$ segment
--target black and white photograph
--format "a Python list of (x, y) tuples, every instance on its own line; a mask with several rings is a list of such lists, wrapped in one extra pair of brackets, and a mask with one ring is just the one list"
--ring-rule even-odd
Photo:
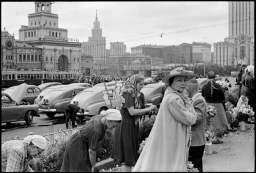
[(254, 1), (41, 1), (6, 1), (1, 3), (1, 89), (2, 93), (1, 116), (1, 155), (3, 172), (255, 172), (255, 167), (255, 86), (254, 67), (255, 63), (254, 30)]

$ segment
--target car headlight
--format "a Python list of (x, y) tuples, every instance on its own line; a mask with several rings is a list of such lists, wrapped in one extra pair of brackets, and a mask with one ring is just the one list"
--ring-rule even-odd
[(43, 102), (44, 104), (48, 104), (50, 102), (46, 99), (44, 99)]
[(73, 101), (73, 104), (78, 106), (79, 102), (77, 101)]
[(43, 96), (40, 96), (39, 98), (40, 102), (43, 98)]

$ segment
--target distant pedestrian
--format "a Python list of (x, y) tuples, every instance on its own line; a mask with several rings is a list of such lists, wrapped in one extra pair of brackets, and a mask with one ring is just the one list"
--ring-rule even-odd
[(70, 119), (72, 122), (72, 128), (75, 128), (76, 126), (75, 121), (76, 123), (76, 114), (80, 109), (80, 107), (76, 105), (72, 104), (68, 104), (65, 108), (65, 116), (66, 120), (65, 118), (66, 127), (68, 130), (68, 123)]

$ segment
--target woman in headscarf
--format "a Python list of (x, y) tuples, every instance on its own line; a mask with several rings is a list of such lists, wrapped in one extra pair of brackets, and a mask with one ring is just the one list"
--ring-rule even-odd
[(243, 77), (241, 84), (242, 82), (241, 95), (242, 95), (246, 96), (248, 99), (249, 100), (248, 103), (253, 109), (254, 113), (255, 111), (255, 105), (254, 98), (255, 100), (254, 93), (255, 92), (254, 85), (254, 67), (253, 65), (249, 65), (245, 70), (245, 74), (244, 79)]
[(13, 140), (7, 141), (2, 144), (2, 151), (1, 155), (2, 163), (2, 172), (34, 172), (28, 165), (29, 161), (35, 156), (43, 152), (47, 147), (47, 141), (45, 137), (38, 135), (30, 135), (21, 140)]
[(222, 136), (229, 131), (236, 131), (231, 129), (230, 128), (227, 119), (225, 110), (224, 106), (225, 98), (224, 92), (220, 84), (216, 83), (215, 78), (216, 77), (215, 72), (211, 71), (208, 74), (208, 82), (202, 86), (202, 94), (208, 104), (214, 106), (217, 110), (217, 114), (216, 116), (212, 118), (211, 130), (215, 133), (216, 136), (215, 140), (211, 143), (215, 144), (219, 144), (224, 142), (220, 140), (217, 137), (221, 137)]
[(187, 168), (188, 154), (191, 141), (191, 125), (194, 124), (197, 118), (197, 113), (196, 113), (190, 100), (187, 95), (183, 94), (186, 88), (187, 80), (188, 80), (196, 76), (192, 73), (190, 73), (183, 68), (179, 67), (171, 71), (169, 75), (163, 78), (163, 82), (168, 84), (168, 88), (167, 88), (155, 121), (145, 145), (135, 166), (133, 170), (135, 172), (186, 172)]
[(128, 79), (124, 84), (123, 93), (123, 97), (125, 101), (121, 110), (122, 118), (123, 118), (121, 124), (116, 128), (114, 136), (113, 152), (112, 157), (116, 161), (120, 163), (125, 163), (125, 172), (131, 172), (131, 168), (135, 165), (138, 158), (139, 142), (139, 118), (143, 115), (147, 114), (152, 110), (156, 108), (156, 106), (152, 105), (149, 107), (145, 108), (145, 101), (144, 94), (140, 91), (144, 85), (144, 76), (137, 74), (135, 74)]
[(98, 115), (94, 116), (81, 128), (74, 134), (70, 137), (66, 144), (66, 148), (65, 150), (64, 157), (60, 171), (61, 172), (94, 172), (96, 161), (96, 152), (98, 144), (103, 138), (107, 129), (111, 130), (111, 129), (115, 128), (118, 123), (122, 120), (122, 117), (119, 110), (113, 109), (108, 109), (107, 111), (103, 111)]

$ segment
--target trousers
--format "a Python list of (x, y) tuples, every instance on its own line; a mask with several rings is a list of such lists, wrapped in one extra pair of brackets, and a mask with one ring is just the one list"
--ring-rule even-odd
[(194, 164), (194, 168), (196, 168), (200, 171), (198, 172), (203, 172), (203, 163), (202, 159), (204, 152), (205, 145), (201, 145), (203, 146), (190, 146), (189, 152), (189, 156), (188, 160), (192, 162)]

